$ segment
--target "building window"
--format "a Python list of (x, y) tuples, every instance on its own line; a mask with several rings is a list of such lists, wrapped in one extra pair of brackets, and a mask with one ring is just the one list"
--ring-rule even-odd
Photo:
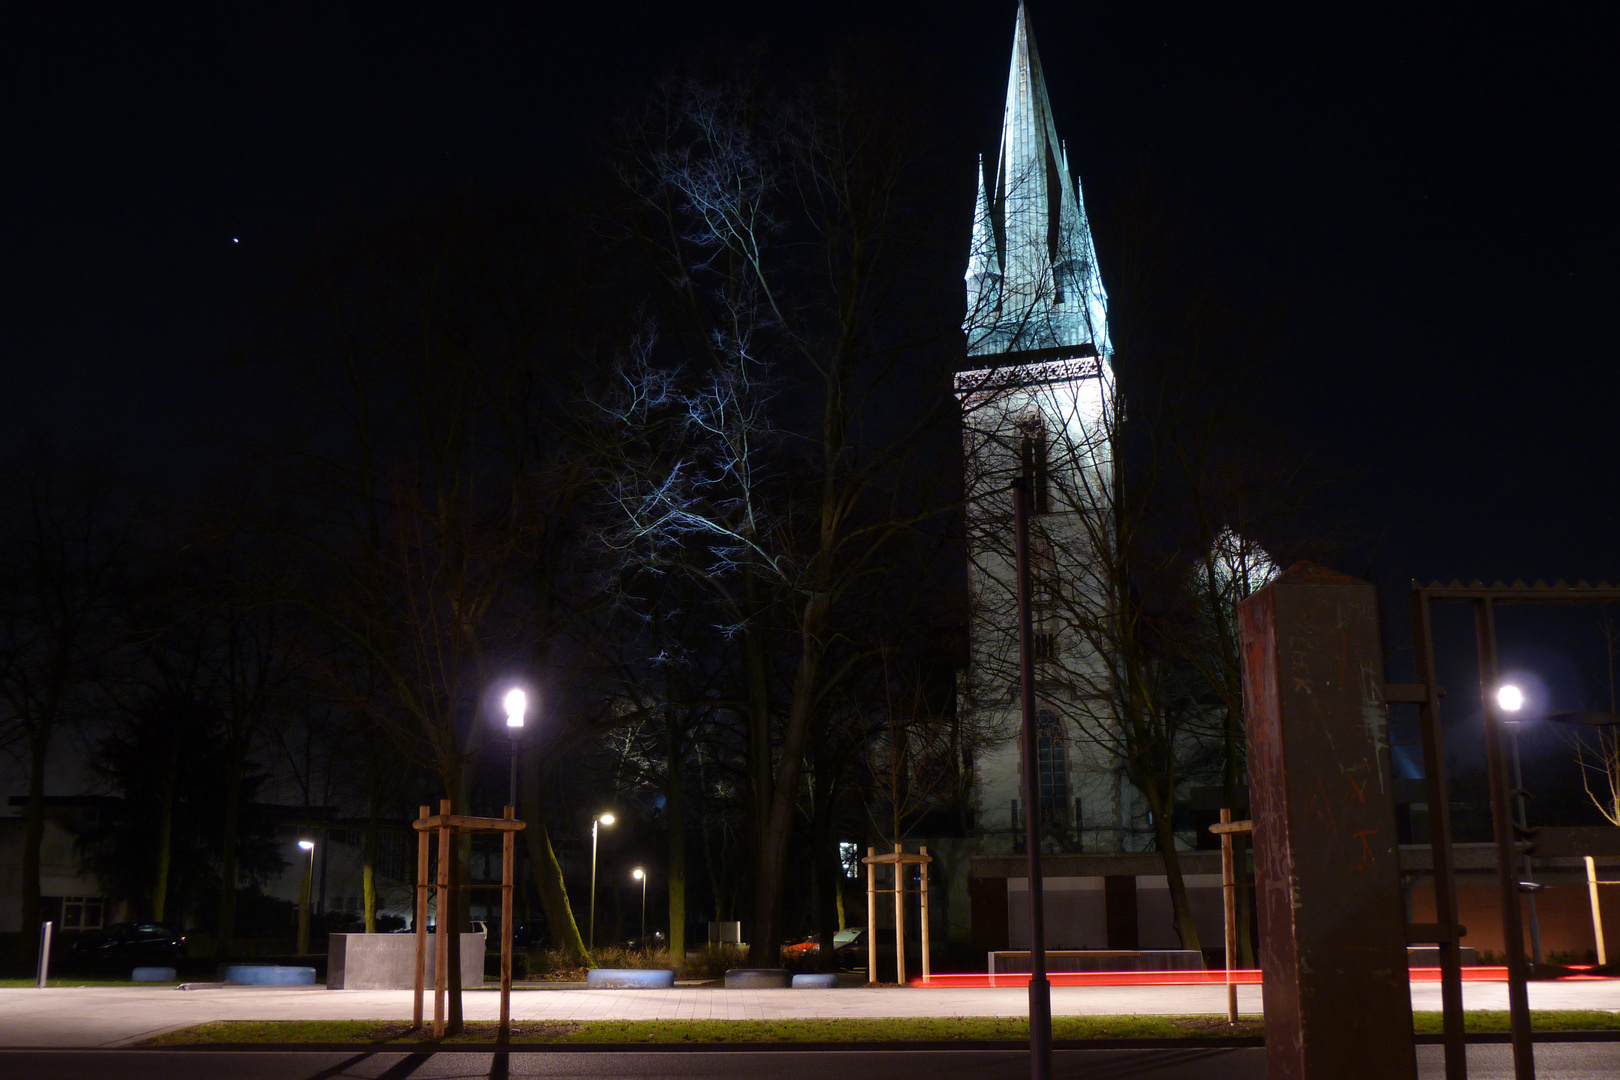
[(64, 897), (62, 901), (62, 930), (81, 930), (100, 929), (103, 925), (104, 904), (102, 899), (97, 897)]
[(415, 838), (399, 830), (387, 829), (379, 832), (375, 868), (378, 876), (387, 880), (402, 883), (415, 882), (416, 869), (415, 862), (416, 850)]
[(1067, 811), (1068, 803), (1066, 744), (1061, 725), (1055, 713), (1048, 709), (1042, 709), (1037, 715), (1037, 741), (1039, 797), (1042, 811)]
[(854, 842), (841, 842), (839, 844), (839, 855), (845, 877), (851, 879), (858, 879), (861, 866), (858, 845)]
[(1032, 641), (1033, 658), (1037, 661), (1049, 661), (1057, 658), (1057, 631), (1037, 629), (1033, 632)]
[(1031, 479), (1031, 490), (1032, 512), (1036, 514), (1051, 513), (1049, 453), (1047, 433), (1041, 420), (1037, 419), (1024, 425), (1025, 432), (1020, 449), (1021, 474)]

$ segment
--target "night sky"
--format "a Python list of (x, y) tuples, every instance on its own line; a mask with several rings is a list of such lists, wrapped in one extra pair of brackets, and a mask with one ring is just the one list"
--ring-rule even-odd
[[(1346, 522), (1346, 570), (1372, 575), (1392, 597), (1410, 577), (1620, 577), (1614, 534), (1617, 261), (1615, 8), (1386, 10), (1258, 11), (1235, 6), (1039, 2), (1031, 10), (1058, 123), (1097, 225), (1104, 282), (1121, 256), (1107, 246), (1109, 216), (1143, 176), (1174, 222), (1176, 275), (1220, 298), (1243, 333), (1269, 343), (1255, 400), (1333, 485), (1325, 518)], [(891, 50), (897, 70), (925, 72), (960, 163), (961, 214), (938, 225), (967, 248), (975, 152), (994, 154), (1016, 6), (1011, 2), (328, 5), (107, 6), (40, 4), (0, 16), (4, 215), (0, 217), (0, 422), (9, 437), (41, 429), (67, 445), (108, 445), (157, 471), (184, 471), (189, 448), (254, 412), (251, 378), (237, 367), (272, 273), (324, 230), (450, 189), (488, 198), (564, 198), (590, 173), (614, 117), (674, 66), (755, 46), (784, 68), (814, 71), (851, 42)]]

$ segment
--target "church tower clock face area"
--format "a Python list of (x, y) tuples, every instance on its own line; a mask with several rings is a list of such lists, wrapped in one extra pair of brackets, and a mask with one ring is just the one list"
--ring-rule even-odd
[[(1115, 583), (1113, 542), (1115, 390), (1103, 287), (1081, 191), (1058, 133), (1027, 11), (1019, 5), (999, 151), (993, 162), (981, 161), (966, 275), (965, 363), (954, 379), (963, 419), (970, 610), (969, 659), (962, 680), (961, 707), (983, 737), (975, 771), (977, 846), (982, 853), (1011, 852), (1023, 844), (1021, 777), (1025, 768), (1037, 769), (1046, 846), (1053, 851), (1110, 851), (1126, 847), (1128, 811), (1113, 743), (1115, 697), (1106, 641)], [(1017, 618), (1010, 481), (1023, 470), (1032, 477), (1032, 557), (1039, 761), (1024, 763), (1017, 735), (1020, 723)]]

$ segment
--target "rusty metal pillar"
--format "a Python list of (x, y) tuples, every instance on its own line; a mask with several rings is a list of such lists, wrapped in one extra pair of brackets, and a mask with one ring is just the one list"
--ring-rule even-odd
[(1406, 946), (1375, 590), (1369, 583), (1300, 562), (1239, 605), (1257, 900), (1260, 923), (1268, 1076), (1273, 1080), (1416, 1080)]

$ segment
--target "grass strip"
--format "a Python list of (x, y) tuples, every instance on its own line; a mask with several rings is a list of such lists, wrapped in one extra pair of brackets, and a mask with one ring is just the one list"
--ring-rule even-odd
[[(1602, 1010), (1534, 1010), (1530, 1013), (1532, 1031), (1603, 1031), (1620, 1029), (1620, 1013)], [(1465, 1030), (1470, 1033), (1498, 1033), (1511, 1031), (1510, 1014), (1507, 1010), (1480, 1010), (1465, 1012)], [(1414, 1012), (1414, 1031), (1419, 1034), (1438, 1034), (1442, 1032), (1442, 1012)]]
[[(666, 1020), (514, 1021), (512, 1042), (568, 1044), (703, 1044), (823, 1042), (1020, 1042), (1028, 1039), (1027, 1020), (1015, 1017), (929, 1017), (921, 1018), (821, 1018), (758, 1020)], [(213, 1044), (417, 1044), (434, 1042), (428, 1034), (398, 1021), (225, 1021), (196, 1025), (152, 1038), (141, 1045), (158, 1046)], [(1056, 1040), (1253, 1037), (1264, 1033), (1259, 1016), (1243, 1016), (1234, 1028), (1220, 1015), (1054, 1016), (1053, 1033)], [(1533, 1028), (1544, 1032), (1620, 1029), (1620, 1014), (1596, 1010), (1550, 1010), (1532, 1012)], [(1507, 1012), (1468, 1012), (1467, 1030), (1479, 1033), (1508, 1031)], [(496, 1024), (476, 1021), (444, 1043), (492, 1043), (496, 1038)], [(1441, 1031), (1440, 1013), (1415, 1013), (1415, 1029), (1421, 1034)]]
[[(51, 988), (102, 987), (170, 987), (178, 985), (180, 980), (165, 982), (134, 981), (129, 979), (81, 977), (50, 977), (47, 985)], [(37, 987), (37, 978), (0, 978), (0, 988), (30, 988)]]

